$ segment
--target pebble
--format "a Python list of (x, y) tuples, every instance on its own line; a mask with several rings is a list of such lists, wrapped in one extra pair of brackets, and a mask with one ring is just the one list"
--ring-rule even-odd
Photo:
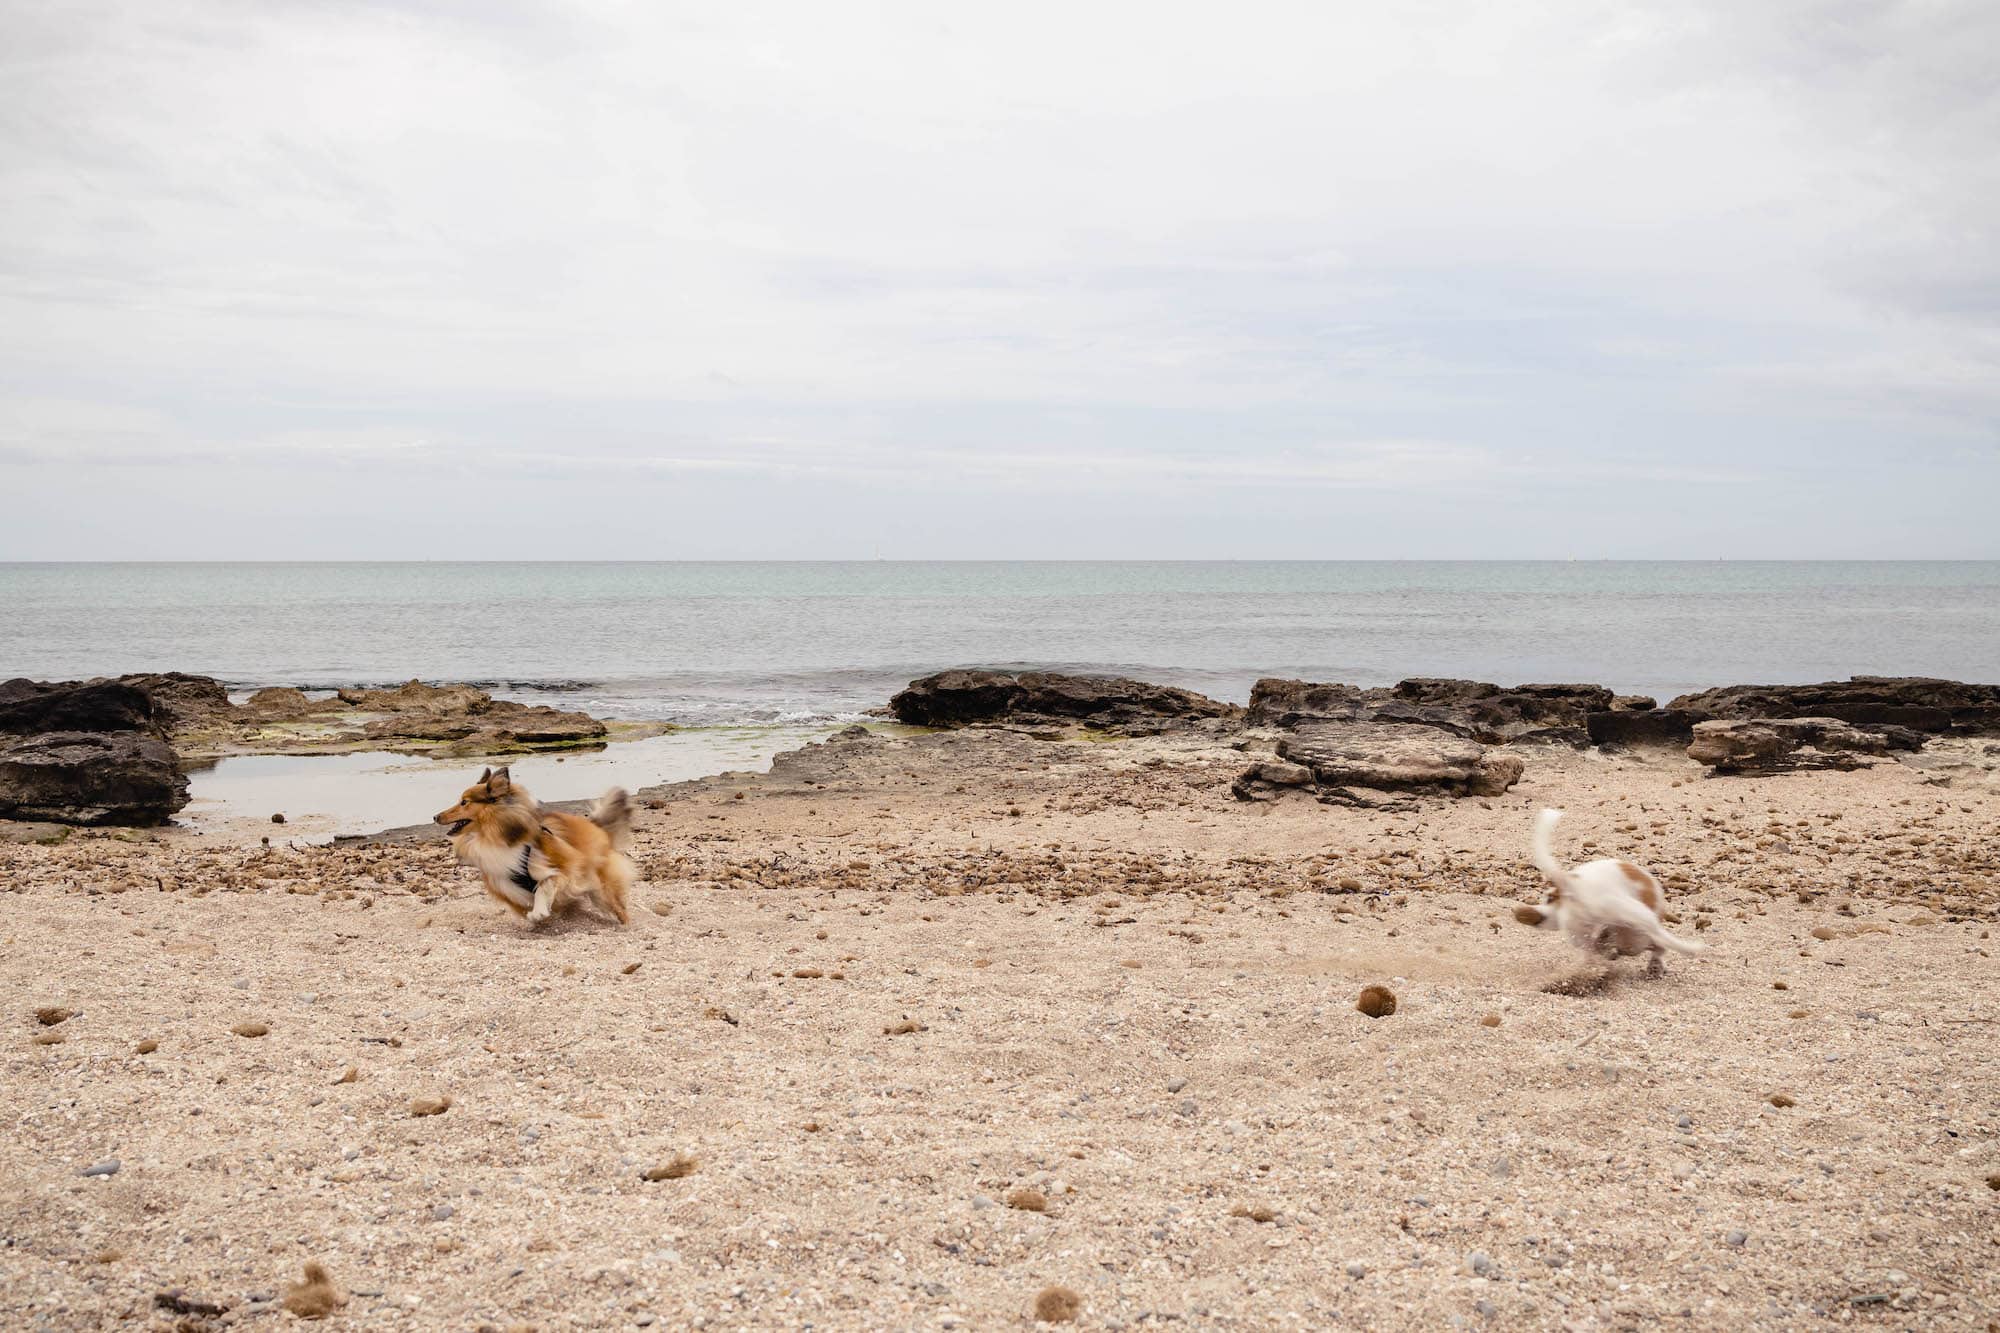
[(111, 1176), (117, 1174), (121, 1170), (122, 1164), (120, 1160), (115, 1158), (94, 1164), (81, 1170), (80, 1175), (86, 1177)]
[(442, 1221), (449, 1220), (455, 1213), (454, 1206), (447, 1204), (438, 1204), (431, 1209), (431, 1218), (435, 1221)]
[(971, 1200), (972, 1207), (977, 1210), (989, 1209), (996, 1206), (995, 1201), (984, 1194), (975, 1194)]
[(1364, 1265), (1359, 1262), (1351, 1262), (1346, 1265), (1345, 1270), (1348, 1276), (1358, 1279), (1365, 1276), (1366, 1270)]
[(1197, 1103), (1192, 1099), (1184, 1099), (1177, 1107), (1177, 1113), (1186, 1117), (1193, 1117), (1197, 1111)]
[(1724, 1238), (1724, 1243), (1732, 1247), (1741, 1248), (1746, 1244), (1748, 1236), (1745, 1231), (1739, 1229), (1729, 1231)]
[(1188, 1081), (1185, 1077), (1176, 1077), (1168, 1082), (1166, 1089), (1170, 1094), (1180, 1092), (1186, 1085)]
[(1468, 1266), (1475, 1275), (1485, 1276), (1491, 1273), (1495, 1265), (1491, 1257), (1483, 1251), (1474, 1251), (1468, 1257)]

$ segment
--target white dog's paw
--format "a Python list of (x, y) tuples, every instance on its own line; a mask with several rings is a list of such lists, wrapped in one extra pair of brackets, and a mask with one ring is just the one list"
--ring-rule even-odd
[(532, 909), (527, 913), (526, 920), (531, 925), (540, 925), (550, 917), (550, 912), (547, 908), (537, 907)]

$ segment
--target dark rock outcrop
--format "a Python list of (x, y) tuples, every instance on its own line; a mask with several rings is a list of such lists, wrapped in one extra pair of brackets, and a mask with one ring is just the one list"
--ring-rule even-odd
[(1650, 745), (1685, 746), (1691, 741), (1695, 724), (1710, 718), (1705, 712), (1679, 708), (1655, 708), (1644, 710), (1616, 710), (1589, 714), (1586, 725), (1589, 742), (1600, 746), (1627, 747)]
[[(1350, 789), (1428, 793), (1455, 796), (1502, 794), (1519, 779), (1525, 767), (1519, 757), (1489, 750), (1482, 744), (1431, 728), (1391, 723), (1306, 723), (1281, 739), (1276, 747), (1279, 758), (1308, 771), (1322, 800), (1357, 799)], [(1274, 781), (1262, 763), (1238, 781), (1247, 784)], [(1278, 771), (1293, 786), (1288, 770)]]
[(114, 681), (42, 683), (17, 678), (0, 685), (0, 735), (27, 736), (50, 732), (111, 732), (134, 731), (158, 734), (159, 723), (152, 695), (132, 685)]
[(173, 748), (148, 731), (57, 731), (29, 737), (0, 748), (0, 817), (74, 824), (150, 825), (164, 823), (188, 802), (188, 783)]
[(1611, 710), (1616, 696), (1603, 686), (1584, 684), (1528, 684), (1507, 688), (1484, 682), (1439, 678), (1410, 678), (1389, 689), (1362, 689), (1351, 685), (1268, 678), (1256, 682), (1244, 720), (1251, 725), (1293, 728), (1315, 721), (1373, 722), (1417, 725), (1488, 743), (1543, 739), (1583, 745), (1587, 720), (1593, 712)]
[(1669, 707), (1699, 711), (1717, 719), (1831, 718), (1858, 724), (1892, 724), (1931, 734), (1979, 734), (2000, 732), (2000, 685), (1985, 685), (1930, 678), (1857, 676), (1848, 680), (1789, 686), (1730, 686), (1682, 696), (1671, 701)]
[(1712, 719), (1695, 724), (1687, 756), (1723, 774), (1814, 768), (1853, 768), (1867, 765), (1870, 756), (1883, 756), (1894, 750), (1917, 750), (1924, 744), (1924, 734), (1890, 724), (1858, 725), (1830, 717), (1759, 719)]
[(1081, 676), (1039, 672), (1012, 673), (977, 669), (956, 669), (914, 680), (889, 701), (896, 719), (910, 725), (955, 726), (984, 722), (1054, 720), (1086, 722), (1107, 729), (1156, 730), (1174, 722), (1231, 717), (1239, 709), (1188, 690), (1118, 677)]

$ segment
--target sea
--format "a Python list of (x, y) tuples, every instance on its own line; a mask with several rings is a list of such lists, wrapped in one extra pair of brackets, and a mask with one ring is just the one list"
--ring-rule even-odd
[(180, 670), (215, 676), (243, 692), (270, 684), (322, 688), (420, 680), (476, 682), (503, 696), (622, 718), (663, 720), (694, 727), (836, 724), (864, 717), (913, 677), (945, 667), (978, 666), (1127, 674), (1242, 702), (1260, 675), (1379, 685), (1420, 674), (1500, 682), (1586, 681), (1660, 698), (1719, 684), (1805, 682), (1863, 674), (1917, 674), (1990, 681), (2000, 677), (2000, 562), (862, 562), (606, 563), (0, 563), (0, 678), (72, 679), (137, 671)]

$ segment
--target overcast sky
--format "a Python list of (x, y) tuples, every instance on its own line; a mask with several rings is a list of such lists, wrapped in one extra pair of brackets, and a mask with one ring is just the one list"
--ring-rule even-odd
[(0, 2), (0, 558), (1513, 557), (2000, 557), (2000, 7), (1989, 0), (1133, 4), (226, 3)]

